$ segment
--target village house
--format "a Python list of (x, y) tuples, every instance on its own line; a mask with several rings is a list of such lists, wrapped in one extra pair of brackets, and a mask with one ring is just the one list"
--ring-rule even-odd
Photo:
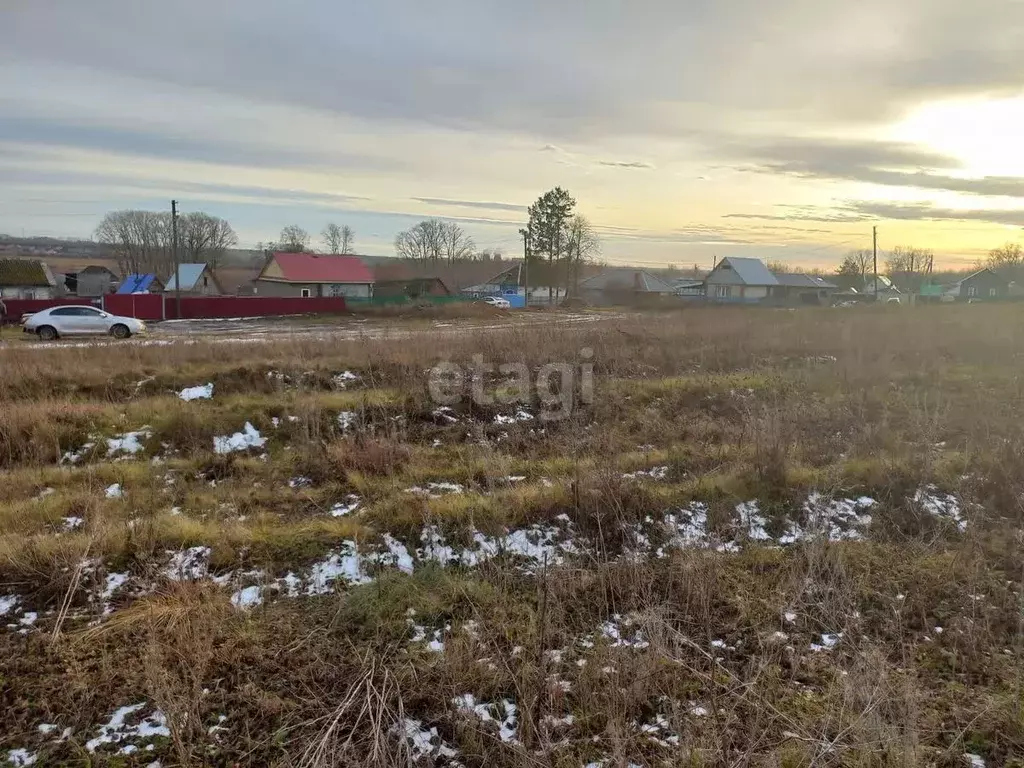
[(177, 274), (170, 277), (165, 286), (165, 293), (178, 293), (180, 284), (180, 295), (195, 296), (222, 295), (224, 292), (215, 274), (207, 263), (184, 263), (178, 265)]
[(601, 306), (655, 304), (674, 297), (675, 289), (673, 285), (647, 271), (630, 267), (607, 269), (596, 275), (580, 281), (578, 285), (580, 297), (589, 304)]
[[(98, 265), (90, 265), (80, 270), (76, 273), (67, 273), (65, 281), (70, 291), (81, 297), (94, 298), (103, 296), (115, 292), (119, 282), (119, 278), (113, 271), (106, 267)], [(73, 290), (71, 283), (73, 278), (74, 285)]]
[(123, 295), (149, 293), (162, 293), (164, 287), (162, 281), (153, 273), (132, 273), (127, 275), (115, 293)]
[(374, 274), (358, 256), (305, 253), (274, 252), (269, 258), (254, 283), (256, 294), (262, 296), (303, 297), (342, 297), (368, 299), (373, 295)]
[(49, 268), (43, 262), (36, 260), (12, 259), (0, 259), (0, 298), (19, 299), (47, 299), (54, 298), (57, 292), (55, 278)]
[(780, 285), (779, 281), (759, 259), (742, 257), (726, 257), (721, 260), (709, 274), (705, 280), (705, 291), (708, 301), (717, 302), (733, 302), (750, 303), (763, 301), (771, 295), (772, 289)]

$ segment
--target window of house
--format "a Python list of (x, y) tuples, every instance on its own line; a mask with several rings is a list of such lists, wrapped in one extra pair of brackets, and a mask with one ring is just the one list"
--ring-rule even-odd
[(972, 298), (977, 297), (978, 293), (976, 286), (968, 286), (967, 290), (967, 294), (968, 298)]
[(329, 296), (334, 297), (339, 297), (344, 295), (344, 289), (343, 285), (339, 284), (331, 284), (329, 287)]
[(731, 296), (731, 286), (725, 285), (717, 285), (716, 288), (716, 296), (720, 298), (725, 298)]
[(993, 287), (989, 289), (989, 297), (995, 297), (997, 294), (997, 289)]
[(312, 295), (309, 288), (303, 288), (301, 289), (300, 290), (300, 296), (303, 298), (308, 298)]

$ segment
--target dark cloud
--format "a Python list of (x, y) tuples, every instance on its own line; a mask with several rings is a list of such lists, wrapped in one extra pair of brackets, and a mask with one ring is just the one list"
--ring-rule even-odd
[(441, 198), (425, 197), (414, 197), (413, 200), (431, 205), (451, 207), (471, 208), (491, 210), (509, 211), (520, 213), (525, 213), (527, 206), (523, 205), (499, 202), (483, 201), (454, 200)]
[(241, 135), (232, 141), (177, 133), (169, 126), (122, 126), (102, 125), (71, 119), (47, 119), (9, 115), (0, 122), (0, 141), (20, 145), (19, 152), (30, 146), (61, 147), (102, 151), (115, 151), (120, 154), (161, 159), (205, 162), (259, 168), (275, 168), (284, 167), (319, 169), (334, 167), (385, 172), (409, 170), (409, 165), (394, 158), (382, 158), (343, 152), (334, 148), (304, 150), (246, 141)]
[(653, 165), (649, 163), (641, 161), (599, 161), (600, 165), (604, 166), (627, 169), (654, 169)]
[(638, 0), (628, 6), (602, 1), (588, 4), (585, 23), (576, 4), (525, 0), (512, 4), (481, 3), (470, 0), (381, 0), (361, 5), (322, 0), (286, 5), (268, 0), (211, 2), (180, 0), (170, 14), (131, 0), (35, 0), (6, 11), (0, 43), (6, 54), (93, 68), (99, 72), (129, 73), (141, 79), (369, 118), (570, 137), (652, 133), (680, 137), (702, 128), (723, 128), (752, 115), (785, 115), (802, 123), (873, 122), (894, 117), (916, 102), (965, 93), (996, 93), (1019, 89), (1024, 4), (999, 0), (904, 0), (895, 7), (887, 0), (840, 4), (795, 0), (696, 0), (684, 3)]
[(975, 221), (1009, 226), (1024, 227), (1024, 210), (980, 209), (960, 210), (934, 206), (928, 203), (901, 203), (862, 201), (857, 201), (849, 204), (850, 209), (874, 218), (911, 221)]
[(740, 213), (725, 214), (722, 218), (731, 219), (743, 219), (773, 221), (803, 221), (823, 223), (834, 223), (855, 222), (864, 220), (864, 215), (842, 211), (820, 213), (796, 212), (789, 214), (762, 214)]
[(954, 171), (960, 166), (953, 158), (906, 144), (874, 141), (801, 139), (789, 139), (777, 142), (756, 143), (746, 146), (733, 143), (724, 145), (721, 150), (751, 159), (755, 164), (750, 170), (761, 173), (788, 175), (803, 178), (868, 183), (886, 186), (941, 190), (984, 196), (1024, 197), (1024, 177), (992, 177), (972, 178), (946, 173), (935, 173), (935, 169)]

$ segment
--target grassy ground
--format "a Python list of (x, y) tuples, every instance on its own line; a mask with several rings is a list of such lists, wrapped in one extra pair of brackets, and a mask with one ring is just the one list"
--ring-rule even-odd
[[(0, 673), (0, 759), (13, 765), (478, 766), (955, 766), (1024, 764), (1024, 628), (1021, 531), (1024, 451), (1019, 307), (969, 306), (816, 311), (698, 310), (381, 340), (298, 339), (252, 343), (0, 349)], [(545, 403), (457, 403), (442, 411), (428, 393), (428, 370), (442, 359), (468, 365), (475, 354), (492, 363), (572, 364), (575, 407), (567, 419), (548, 420)], [(213, 397), (183, 402), (180, 391), (209, 382)], [(593, 363), (594, 398), (587, 403), (579, 365)], [(508, 392), (508, 382), (496, 372), (484, 378), (485, 392)], [(217, 454), (215, 438), (234, 435), (241, 450)]]

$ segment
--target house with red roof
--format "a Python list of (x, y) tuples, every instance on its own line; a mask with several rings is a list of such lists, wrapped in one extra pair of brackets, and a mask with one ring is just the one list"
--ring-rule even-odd
[(374, 279), (372, 272), (358, 256), (308, 253), (275, 252), (270, 257), (258, 276), (253, 282), (257, 296), (307, 297), (323, 297), (342, 296), (352, 298), (371, 298), (373, 289)]

